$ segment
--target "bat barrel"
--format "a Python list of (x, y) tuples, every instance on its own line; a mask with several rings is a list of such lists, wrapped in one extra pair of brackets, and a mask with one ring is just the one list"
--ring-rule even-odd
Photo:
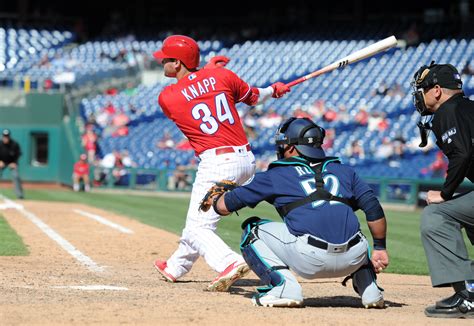
[(367, 47), (353, 53), (323, 68), (312, 73), (296, 79), (286, 84), (290, 88), (307, 80), (325, 73), (348, 65), (364, 59), (386, 50), (393, 47), (397, 44), (397, 40), (394, 35), (373, 44)]

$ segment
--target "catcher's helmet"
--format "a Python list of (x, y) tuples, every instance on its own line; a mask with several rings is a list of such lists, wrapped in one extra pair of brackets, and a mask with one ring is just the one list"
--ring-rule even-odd
[(171, 59), (177, 59), (181, 61), (188, 69), (194, 69), (199, 66), (200, 58), (200, 52), (199, 47), (196, 41), (189, 37), (181, 35), (173, 35), (166, 38), (163, 42), (162, 49), (156, 52), (152, 55), (159, 61), (160, 61), (166, 58)]
[(278, 159), (282, 159), (284, 156), (284, 145), (295, 145), (296, 150), (300, 155), (309, 159), (324, 159), (326, 156), (324, 150), (320, 147), (323, 143), (325, 135), (325, 130), (307, 118), (298, 118), (292, 117), (283, 122), (278, 129), (276, 134), (275, 141)]

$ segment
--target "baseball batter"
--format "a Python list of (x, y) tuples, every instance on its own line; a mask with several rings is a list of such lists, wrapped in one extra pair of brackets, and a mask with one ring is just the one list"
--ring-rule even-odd
[(280, 97), (291, 89), (279, 82), (265, 88), (251, 87), (231, 71), (218, 66), (226, 63), (225, 59), (215, 57), (204, 69), (198, 70), (200, 54), (197, 42), (188, 36), (174, 35), (165, 39), (161, 50), (154, 53), (154, 57), (163, 65), (165, 76), (176, 78), (177, 82), (165, 88), (159, 96), (159, 104), (166, 116), (173, 121), (189, 140), (199, 160), (198, 169), (193, 187), (185, 226), (177, 249), (167, 261), (156, 260), (154, 265), (167, 281), (174, 282), (191, 270), (195, 261), (202, 256), (210, 267), (220, 274), (208, 286), (209, 291), (227, 291), (234, 281), (246, 274), (249, 269), (242, 256), (233, 251), (216, 233), (217, 224), (221, 217), (212, 210), (205, 212), (199, 210), (199, 205), (208, 188), (221, 179), (229, 179), (242, 185), (254, 175), (255, 167), (255, 159), (239, 118), (235, 105), (239, 102), (255, 105), (271, 97)]
[[(245, 207), (255, 207), (261, 200), (273, 204), (283, 219), (283, 223), (252, 217), (244, 221), (241, 249), (246, 262), (267, 286), (259, 289), (252, 300), (254, 305), (278, 307), (299, 307), (303, 305), (302, 288), (290, 270), (306, 279), (339, 277), (350, 275), (353, 279), (353, 286), (362, 299), (362, 304), (367, 308), (384, 308), (383, 294), (376, 284), (376, 274), (388, 266), (389, 260), (386, 248), (386, 222), (383, 209), (369, 186), (361, 180), (352, 168), (342, 164), (334, 157), (326, 157), (321, 147), (326, 131), (307, 118), (289, 118), (278, 130), (276, 143), (279, 160), (272, 163), (267, 171), (257, 174), (250, 183), (213, 197), (212, 205), (219, 214), (226, 215)], [(358, 219), (352, 210), (359, 207), (364, 211), (374, 243), (371, 259), (368, 254), (368, 242), (361, 232)]]

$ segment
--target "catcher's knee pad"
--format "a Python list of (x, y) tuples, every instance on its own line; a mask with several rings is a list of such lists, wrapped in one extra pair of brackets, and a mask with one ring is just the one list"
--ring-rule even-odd
[(276, 270), (284, 268), (288, 270), (288, 266), (271, 266), (262, 258), (257, 249), (255, 242), (260, 241), (258, 237), (258, 226), (272, 221), (269, 220), (264, 220), (257, 217), (253, 217), (246, 220), (242, 225), (243, 230), (242, 239), (240, 246), (243, 258), (249, 266), (262, 281), (262, 282), (271, 286), (267, 290), (271, 289), (273, 287), (283, 284), (285, 280), (283, 275)]
[(243, 221), (241, 225), (242, 230), (244, 230), (244, 231), (249, 227), (251, 228), (257, 225), (262, 224), (263, 221), (269, 221), (267, 220), (261, 219), (261, 218), (256, 216), (252, 216)]

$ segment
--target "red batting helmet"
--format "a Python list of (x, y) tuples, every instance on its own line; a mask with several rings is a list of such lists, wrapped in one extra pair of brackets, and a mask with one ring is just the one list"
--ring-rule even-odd
[(200, 53), (198, 45), (196, 41), (189, 37), (181, 35), (173, 35), (166, 38), (163, 43), (161, 50), (155, 52), (153, 55), (158, 61), (160, 61), (166, 58), (173, 59), (177, 59), (184, 63), (185, 66), (189, 69), (194, 69), (199, 66), (200, 58)]

